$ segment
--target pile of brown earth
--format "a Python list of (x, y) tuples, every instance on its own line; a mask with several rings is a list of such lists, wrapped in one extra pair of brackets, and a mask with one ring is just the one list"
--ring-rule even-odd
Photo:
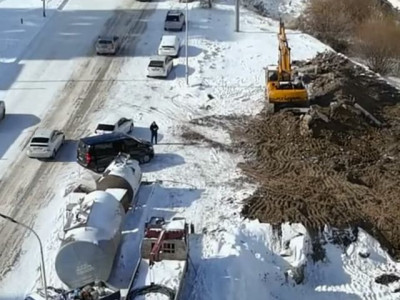
[(354, 64), (342, 56), (331, 53), (322, 53), (308, 63), (297, 63), (301, 67), (308, 67), (312, 70), (316, 66), (316, 74), (311, 75), (311, 96), (315, 105), (312, 114), (313, 118), (303, 118), (284, 112), (272, 115), (264, 111), (255, 118), (248, 121), (245, 127), (236, 136), (247, 149), (246, 154), (247, 161), (241, 165), (246, 174), (260, 185), (256, 193), (247, 200), (243, 211), (244, 215), (267, 223), (300, 222), (311, 230), (319, 230), (326, 224), (339, 228), (360, 226), (376, 237), (389, 251), (392, 255), (400, 256), (400, 92), (363, 68)]

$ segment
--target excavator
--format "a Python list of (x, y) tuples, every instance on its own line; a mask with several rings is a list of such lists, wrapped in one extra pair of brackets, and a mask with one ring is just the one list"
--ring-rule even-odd
[(284, 24), (280, 19), (278, 39), (279, 41), (279, 57), (277, 66), (269, 66), (265, 69), (266, 81), (266, 86), (265, 97), (269, 107), (273, 112), (277, 112), (281, 110), (288, 110), (297, 113), (307, 113), (309, 109), (309, 103), (308, 94), (304, 84), (299, 77), (294, 75), (291, 65), (290, 49), (288, 44)]

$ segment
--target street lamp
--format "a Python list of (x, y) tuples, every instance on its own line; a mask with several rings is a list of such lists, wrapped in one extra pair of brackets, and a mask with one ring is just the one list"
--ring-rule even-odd
[(188, 1), (190, 0), (186, 0), (186, 16), (185, 27), (186, 41), (185, 45), (186, 59), (186, 69), (185, 73), (186, 77), (186, 84), (189, 85), (188, 76), (188, 22), (189, 24), (188, 15)]
[(43, 4), (43, 17), (46, 17), (45, 4), (45, 0), (42, 0)]
[(36, 237), (39, 243), (41, 256), (41, 266), (42, 280), (44, 289), (45, 299), (48, 300), (47, 290), (47, 286), (45, 270), (44, 257), (43, 253), (43, 249), (41, 241), (37, 233), (30, 227), (24, 224), (19, 222), (8, 216), (0, 213), (0, 217), (1, 217), (16, 224), (20, 225), (25, 228), (32, 232)]

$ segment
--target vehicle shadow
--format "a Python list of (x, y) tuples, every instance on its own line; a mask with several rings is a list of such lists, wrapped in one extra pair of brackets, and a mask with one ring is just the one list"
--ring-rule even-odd
[[(185, 64), (184, 64), (178, 63), (180, 64), (175, 65), (173, 69), (167, 78), (167, 80), (173, 80), (177, 78), (184, 78), (186, 75), (186, 68)], [(193, 74), (194, 74), (195, 70), (193, 67), (189, 66), (188, 67), (188, 74), (189, 76)]]
[[(0, 146), (0, 155), (1, 159), (13, 143), (17, 140), (20, 135), (24, 130), (37, 124), (40, 122), (40, 118), (34, 115), (30, 114), (24, 114), (6, 113), (5, 117), (0, 123), (0, 137), (1, 141)], [(29, 141), (27, 139), (27, 144)]]
[[(149, 127), (136, 127), (136, 126), (133, 128), (133, 132), (129, 134), (131, 135), (138, 138), (146, 141), (150, 141), (151, 139), (151, 133), (149, 128), (150, 126), (150, 124), (149, 123)], [(162, 141), (164, 136), (163, 135), (162, 133), (158, 132), (158, 142)]]
[[(189, 45), (188, 46), (188, 57), (195, 57), (201, 54), (202, 53), (202, 49), (195, 46)], [(179, 57), (186, 57), (186, 50), (184, 42), (180, 47), (179, 52)]]
[(64, 144), (60, 149), (57, 154), (55, 159), (52, 160), (55, 162), (74, 162), (76, 161), (78, 140), (69, 139), (64, 140)]
[(154, 157), (149, 163), (140, 165), (143, 172), (153, 172), (162, 170), (168, 168), (184, 164), (185, 162), (184, 158), (181, 156), (177, 154), (171, 153), (157, 153), (157, 151), (155, 151), (155, 155)]

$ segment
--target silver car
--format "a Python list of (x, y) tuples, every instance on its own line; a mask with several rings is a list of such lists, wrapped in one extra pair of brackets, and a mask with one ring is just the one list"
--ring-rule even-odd
[(0, 101), (0, 120), (4, 119), (5, 117), (6, 112), (5, 103), (4, 101)]
[(27, 154), (30, 158), (55, 158), (58, 151), (64, 143), (65, 137), (64, 133), (60, 131), (56, 130), (46, 129), (37, 129), (31, 139), (30, 143), (28, 147)]
[(111, 54), (115, 55), (120, 48), (120, 42), (119, 37), (115, 36), (111, 37), (99, 37), (96, 43), (96, 52), (98, 55), (101, 54)]
[(117, 121), (117, 122), (109, 124), (103, 123), (98, 124), (97, 128), (95, 130), (95, 134), (99, 134), (97, 135), (115, 132), (122, 132), (127, 134), (132, 132), (134, 126), (133, 119), (121, 118)]
[(183, 12), (179, 10), (171, 10), (167, 12), (167, 13), (165, 21), (164, 30), (169, 31), (177, 30), (178, 31), (182, 31), (186, 23), (185, 18), (185, 16)]

